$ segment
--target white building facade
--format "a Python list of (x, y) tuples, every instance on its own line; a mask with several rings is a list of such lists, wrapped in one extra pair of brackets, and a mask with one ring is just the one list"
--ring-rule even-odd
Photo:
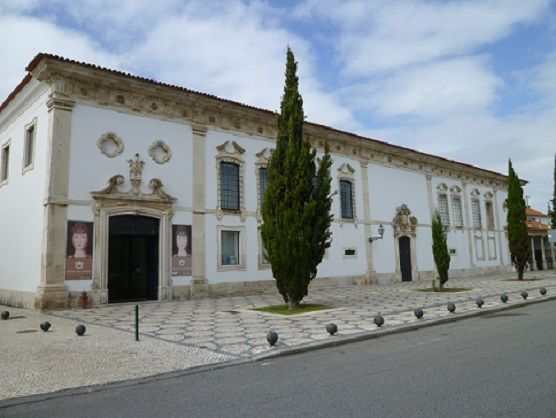
[[(29, 74), (0, 107), (0, 303), (49, 310), (75, 304), (83, 291), (92, 305), (135, 300), (170, 300), (256, 293), (275, 287), (260, 236), (262, 192), (266, 181), (266, 164), (276, 141), (276, 114), (181, 88), (41, 53), (28, 66)], [(432, 255), (431, 218), (435, 207), (439, 209), (446, 227), (451, 256), (450, 275), (482, 274), (509, 269), (509, 256), (505, 230), (506, 176), (482, 169), (307, 122), (304, 133), (319, 153), (327, 142), (331, 149), (333, 186), (338, 192), (333, 199), (333, 239), (312, 285), (428, 280), (436, 276)], [(369, 236), (376, 236), (379, 225), (384, 225), (384, 238), (370, 243)]]

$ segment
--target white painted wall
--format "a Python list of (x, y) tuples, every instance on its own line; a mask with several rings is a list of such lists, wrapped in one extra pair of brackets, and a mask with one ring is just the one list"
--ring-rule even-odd
[[(20, 291), (35, 292), (40, 281), (43, 222), (43, 200), (45, 196), (45, 178), (47, 147), (48, 115), (46, 104), (48, 92), (46, 87), (33, 80), (29, 83), (0, 115), (0, 144), (4, 144), (7, 140), (11, 140), (9, 162), (8, 183), (0, 188), (0, 289), (8, 289)], [(37, 117), (34, 163), (33, 169), (22, 174), (25, 131), (25, 126)]]
[[(144, 192), (149, 192), (148, 181), (152, 178), (159, 178), (163, 182), (165, 191), (178, 199), (176, 203), (177, 207), (192, 207), (192, 132), (190, 126), (139, 116), (130, 115), (106, 109), (101, 109), (78, 104), (74, 108), (72, 114), (70, 162), (69, 199), (91, 201), (90, 192), (100, 190), (111, 176), (121, 173), (126, 179), (126, 183), (121, 189), (126, 190), (129, 171), (127, 160), (139, 153), (141, 158), (145, 163), (142, 174)], [(115, 132), (123, 141), (125, 150), (119, 155), (111, 159), (104, 155), (97, 146), (97, 139), (106, 132)], [(155, 140), (162, 140), (171, 148), (172, 158), (164, 164), (157, 164), (148, 154), (148, 148)]]

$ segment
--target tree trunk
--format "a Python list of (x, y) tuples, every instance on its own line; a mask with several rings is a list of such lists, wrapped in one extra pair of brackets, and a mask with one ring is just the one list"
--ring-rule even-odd
[(290, 310), (295, 308), (298, 307), (300, 302), (292, 299), (293, 298), (288, 298), (288, 303), (287, 301), (288, 306), (288, 310), (289, 308)]
[(518, 274), (518, 280), (523, 280), (523, 278), (524, 268), (522, 267), (517, 270)]

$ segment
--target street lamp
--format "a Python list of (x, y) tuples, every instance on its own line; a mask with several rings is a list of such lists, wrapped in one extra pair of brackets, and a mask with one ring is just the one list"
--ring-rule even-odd
[(378, 231), (379, 235), (377, 236), (373, 236), (369, 237), (369, 241), (371, 244), (375, 241), (379, 239), (382, 239), (385, 231), (384, 227), (381, 223), (378, 228)]

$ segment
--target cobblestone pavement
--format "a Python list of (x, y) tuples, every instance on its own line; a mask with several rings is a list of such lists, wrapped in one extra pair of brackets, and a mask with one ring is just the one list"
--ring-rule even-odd
[[(538, 289), (543, 286), (547, 288), (553, 287), (552, 293), (556, 293), (556, 274), (552, 271), (529, 273), (524, 282), (508, 281), (514, 275), (500, 275), (469, 279), (450, 279), (447, 287), (460, 287), (473, 289), (467, 292), (449, 293), (426, 293), (417, 291), (430, 283), (413, 282), (384, 285), (332, 287), (310, 289), (309, 294), (303, 302), (329, 305), (331, 309), (298, 315), (292, 317), (252, 311), (252, 308), (284, 303), (279, 294), (233, 297), (203, 300), (140, 304), (140, 334), (186, 346), (206, 349), (237, 358), (249, 358), (271, 349), (266, 342), (266, 335), (270, 329), (280, 334), (279, 346), (292, 347), (330, 338), (324, 326), (333, 321), (338, 327), (338, 336), (376, 331), (373, 316), (381, 312), (385, 319), (385, 328), (408, 324), (417, 321), (413, 313), (414, 308), (423, 308), (425, 315), (422, 322), (450, 315), (446, 308), (447, 301), (456, 302), (458, 313), (480, 309), (474, 304), (478, 296), (485, 300), (484, 309), (502, 304), (500, 297), (501, 293), (509, 293), (509, 304), (523, 300), (519, 294), (528, 289), (531, 299), (541, 298)], [(128, 332), (134, 332), (134, 304), (123, 304), (84, 310), (70, 310), (52, 314), (87, 323), (102, 325)]]
[[(417, 291), (430, 283), (415, 282), (380, 285), (312, 288), (304, 302), (327, 304), (331, 309), (287, 317), (254, 311), (250, 308), (284, 303), (278, 294), (222, 298), (196, 301), (156, 302), (140, 303), (140, 342), (134, 340), (134, 304), (116, 304), (84, 310), (70, 310), (45, 313), (9, 308), (12, 320), (0, 321), (0, 353), (0, 399), (50, 392), (66, 388), (131, 379), (205, 365), (248, 359), (274, 352), (265, 341), (268, 330), (275, 330), (279, 335), (278, 350), (317, 344), (335, 338), (375, 333), (378, 329), (372, 322), (374, 315), (381, 313), (385, 319), (384, 329), (391, 329), (450, 316), (445, 306), (448, 301), (456, 302), (456, 313), (477, 311), (476, 298), (481, 296), (485, 302), (483, 310), (501, 306), (500, 295), (507, 292), (509, 298), (508, 305), (522, 302), (521, 291), (528, 290), (530, 300), (540, 299), (539, 287), (547, 288), (549, 296), (556, 294), (556, 275), (554, 271), (527, 273), (523, 282), (512, 280), (515, 276), (510, 274), (467, 279), (450, 279), (447, 287), (465, 287), (473, 290), (456, 293), (425, 293)], [(74, 330), (78, 322), (87, 325), (85, 337), (76, 337)], [(330, 337), (324, 326), (331, 322), (338, 326), (338, 335)], [(37, 329), (44, 319), (52, 323), (52, 329), (45, 333)], [(424, 318), (419, 321), (412, 312), (417, 307), (424, 309)]]

